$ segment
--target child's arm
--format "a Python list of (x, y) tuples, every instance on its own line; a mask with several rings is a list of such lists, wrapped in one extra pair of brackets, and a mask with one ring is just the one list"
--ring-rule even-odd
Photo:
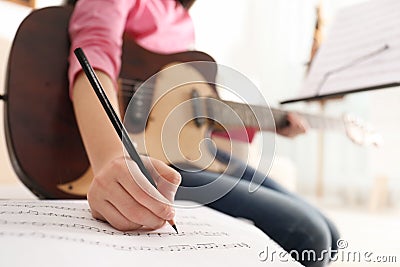
[[(175, 171), (160, 161), (143, 156), (143, 161), (156, 183), (159, 191), (152, 186), (140, 171), (135, 162), (124, 156), (122, 144), (98, 99), (83, 72), (80, 72), (75, 81), (72, 92), (72, 96), (75, 113), (81, 134), (94, 174), (94, 178), (88, 193), (88, 200), (94, 217), (100, 219), (108, 221), (111, 225), (120, 230), (132, 230), (144, 226), (152, 228), (159, 228), (167, 221), (174, 218), (174, 210), (170, 204), (173, 200), (177, 188), (180, 182), (180, 175)], [(115, 110), (118, 111), (118, 102), (111, 78), (103, 72), (95, 71), (107, 95)]]

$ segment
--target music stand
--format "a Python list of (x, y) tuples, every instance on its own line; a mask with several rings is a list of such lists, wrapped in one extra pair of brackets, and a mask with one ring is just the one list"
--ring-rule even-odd
[[(400, 0), (373, 0), (341, 9), (338, 13), (332, 25), (324, 42), (320, 47), (313, 60), (309, 72), (302, 85), (298, 95), (294, 98), (283, 100), (279, 104), (286, 104), (304, 101), (320, 101), (322, 111), (323, 111), (326, 100), (341, 97), (347, 94), (400, 86)], [(319, 143), (319, 165), (317, 187), (317, 195), (322, 197), (323, 191), (322, 177), (323, 173), (323, 137), (321, 133)]]
[(300, 90), (299, 95), (295, 98), (283, 100), (280, 104), (286, 104), (301, 101), (307, 101), (327, 99), (353, 93), (387, 88), (396, 86), (400, 86), (400, 0), (374, 0), (341, 9), (338, 13), (330, 29), (326, 39), (319, 49), (312, 64), (309, 72)]

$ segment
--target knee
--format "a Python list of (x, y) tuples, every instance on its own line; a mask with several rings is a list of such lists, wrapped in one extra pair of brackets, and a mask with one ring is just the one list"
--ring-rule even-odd
[(309, 266), (316, 267), (328, 265), (330, 256), (332, 240), (331, 234), (329, 228), (323, 219), (318, 217), (314, 217), (312, 218), (308, 218), (308, 222), (303, 221), (296, 229), (293, 229), (292, 240), (293, 244), (290, 250), (291, 256), (305, 266)]

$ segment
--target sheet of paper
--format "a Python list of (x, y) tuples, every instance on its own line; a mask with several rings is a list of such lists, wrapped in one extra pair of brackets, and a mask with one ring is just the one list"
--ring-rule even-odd
[(3, 266), (120, 266), (124, 265), (141, 266), (184, 266), (269, 266), (301, 266), (290, 258), (288, 254), (272, 240), (262, 232), (252, 225), (205, 207), (189, 208), (177, 208), (176, 222), (180, 230), (179, 235), (175, 233), (169, 224), (158, 230), (151, 231), (119, 232), (105, 223), (94, 219), (91, 215), (87, 201), (36, 201), (0, 201), (0, 258)]
[(299, 98), (305, 98), (340, 93), (372, 87), (400, 83), (400, 0), (372, 0), (345, 8), (339, 11), (332, 25), (315, 58), (308, 75), (300, 91)]

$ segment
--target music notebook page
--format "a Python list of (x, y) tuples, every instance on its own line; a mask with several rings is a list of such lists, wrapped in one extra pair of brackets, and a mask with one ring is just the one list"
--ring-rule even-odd
[(290, 258), (288, 254), (264, 233), (252, 225), (206, 207), (184, 208), (176, 208), (176, 216), (175, 220), (179, 230), (177, 235), (169, 224), (165, 224), (161, 229), (150, 231), (119, 232), (106, 223), (94, 219), (91, 215), (87, 201), (34, 200), (36, 201), (0, 201), (0, 258), (3, 266), (120, 266), (127, 264), (131, 266), (154, 266), (158, 264), (162, 266), (259, 266), (301, 266)]

